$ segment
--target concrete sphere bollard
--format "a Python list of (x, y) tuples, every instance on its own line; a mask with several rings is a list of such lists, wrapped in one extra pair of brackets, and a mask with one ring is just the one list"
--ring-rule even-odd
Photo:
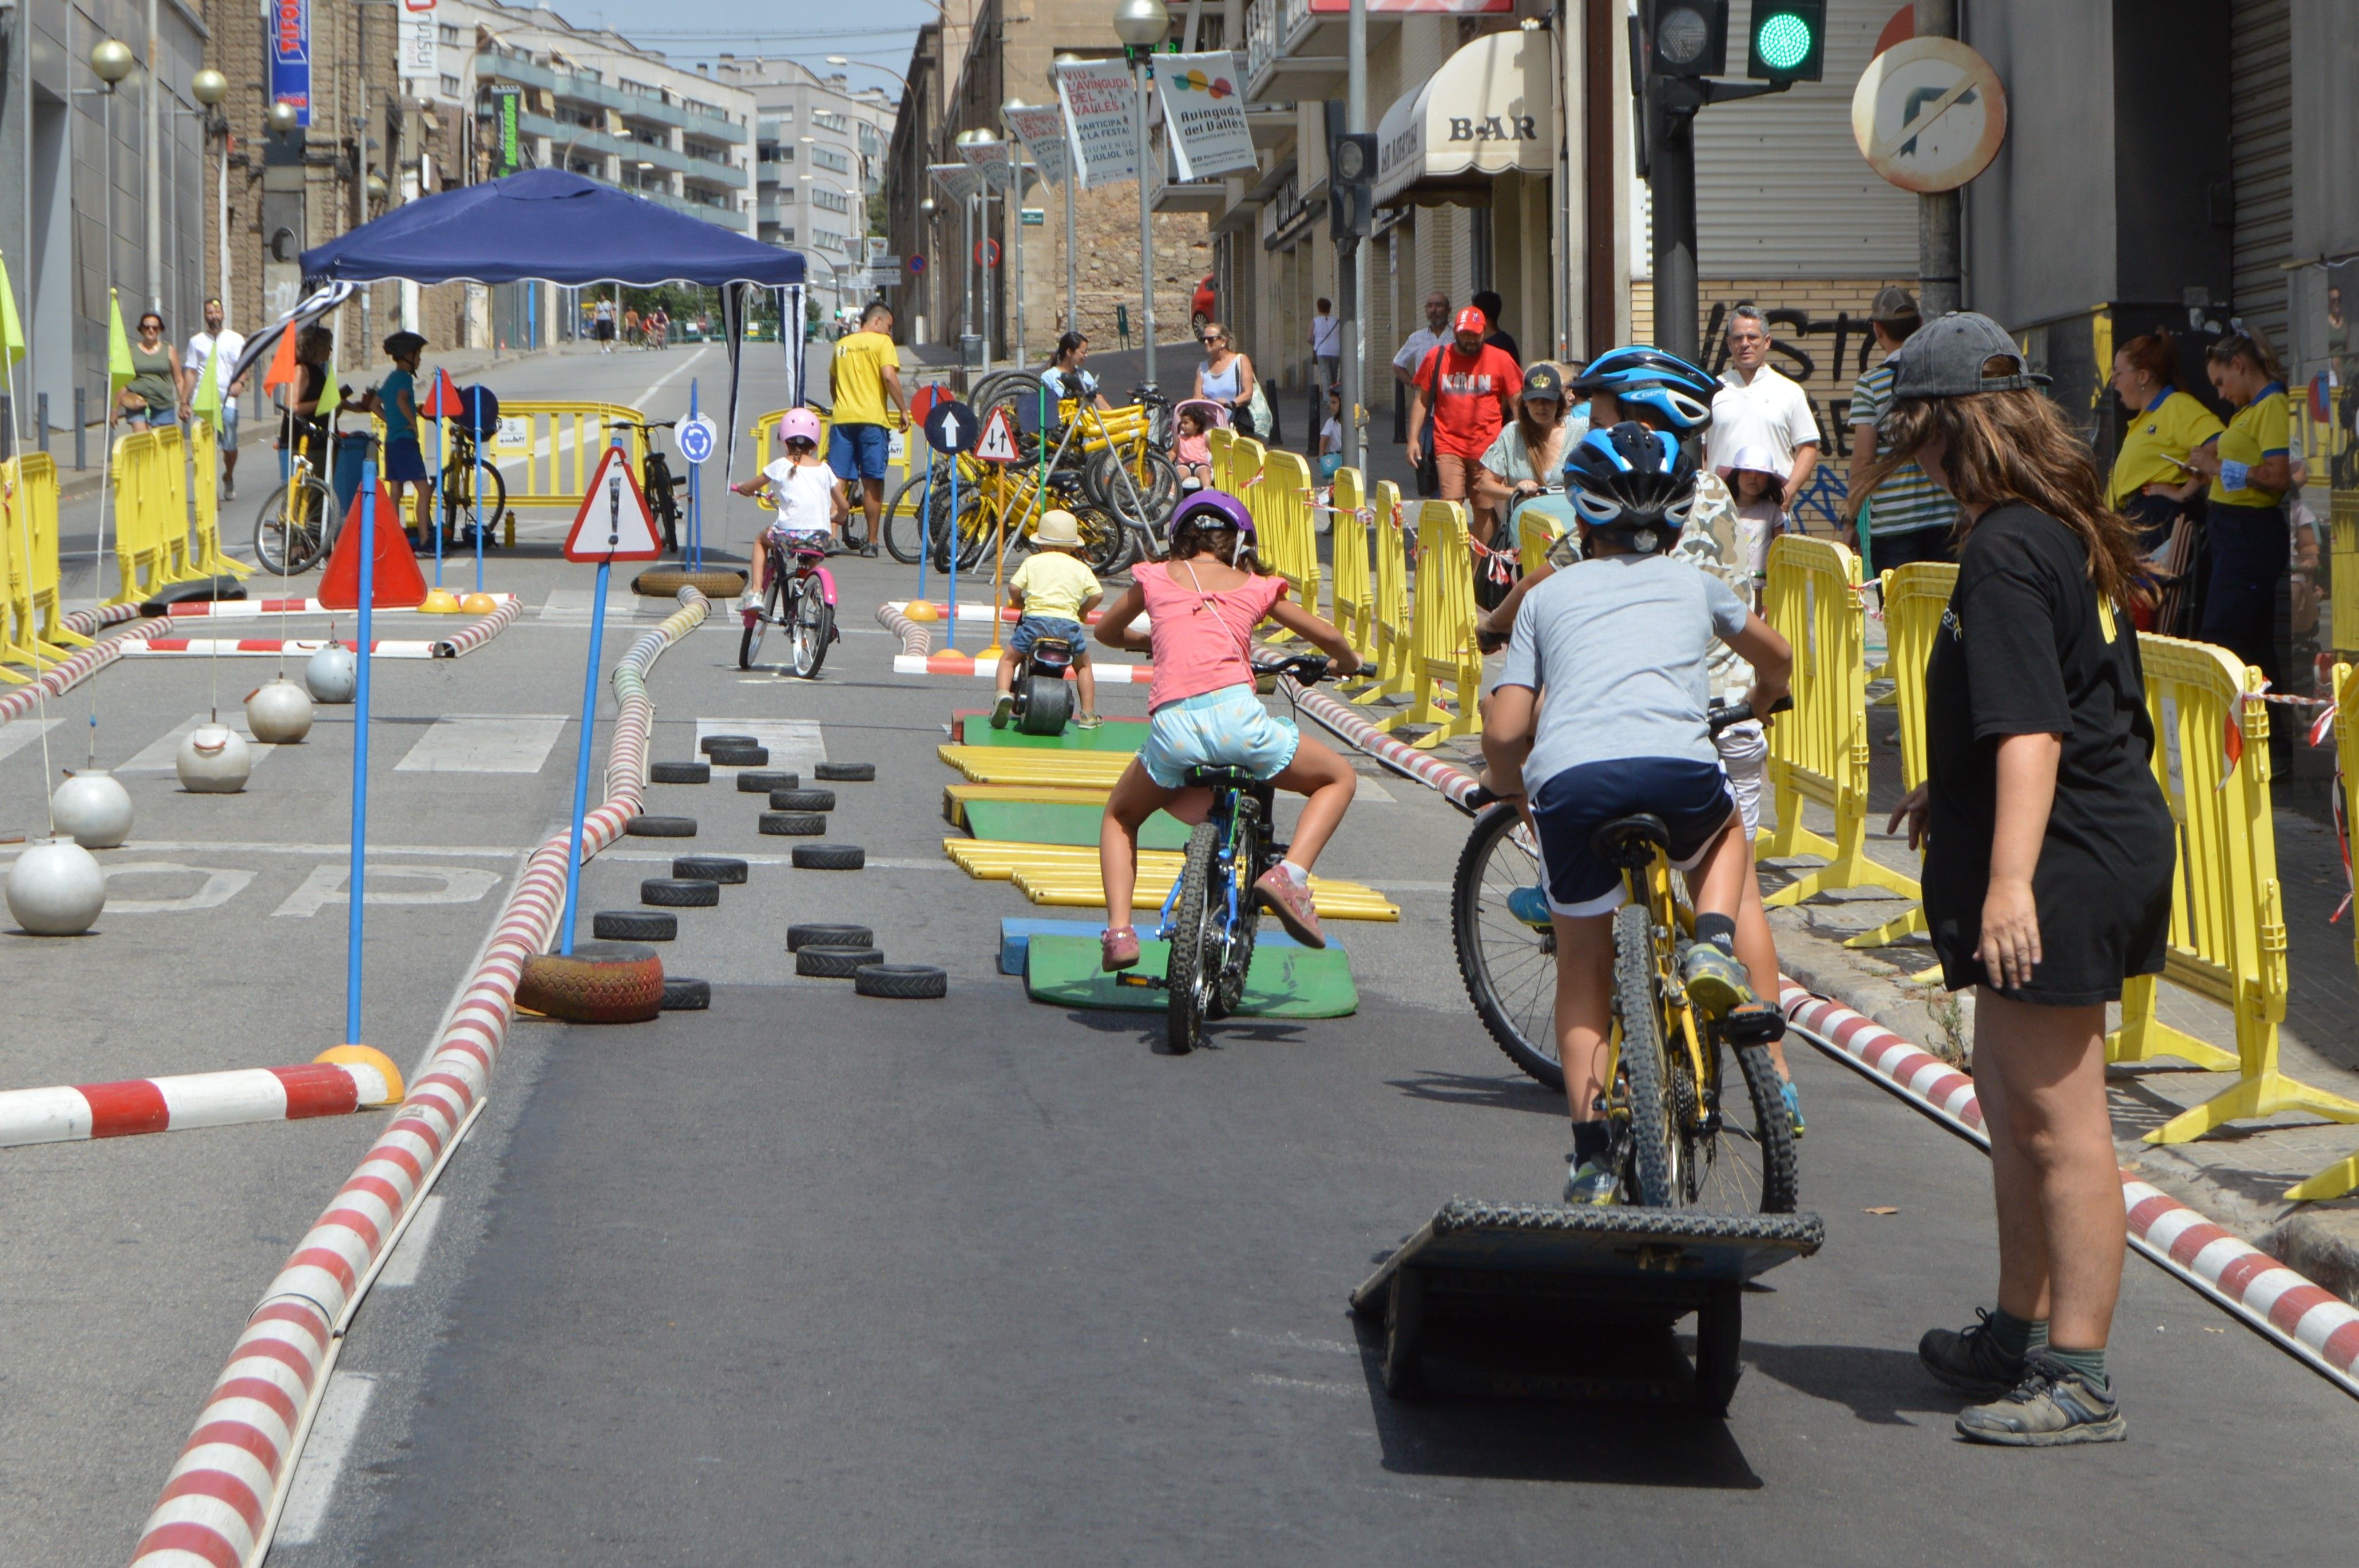
[(252, 752), (245, 739), (227, 727), (209, 723), (191, 731), (181, 742), (176, 759), (176, 770), (183, 788), (192, 793), (234, 793), (244, 789), (251, 771)]
[(55, 793), (52, 802), (52, 818), (58, 831), (84, 849), (114, 848), (125, 842), (133, 823), (133, 804), (124, 785), (106, 770), (87, 770), (70, 775)]
[(266, 743), (283, 744), (299, 742), (306, 738), (315, 718), (311, 697), (296, 683), (282, 678), (266, 684), (248, 696), (245, 705), (250, 730), (255, 740)]
[(106, 899), (105, 877), (95, 859), (88, 850), (68, 839), (49, 838), (30, 843), (9, 871), (5, 898), (11, 915), (25, 931), (37, 935), (70, 936), (85, 934), (99, 916)]
[(354, 701), (357, 686), (357, 659), (353, 651), (340, 644), (332, 644), (316, 652), (306, 666), (305, 682), (311, 696), (318, 703), (344, 704)]

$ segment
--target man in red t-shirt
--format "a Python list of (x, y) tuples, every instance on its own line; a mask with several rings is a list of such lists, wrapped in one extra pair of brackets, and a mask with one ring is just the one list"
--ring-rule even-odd
[[(1419, 431), (1432, 438), (1441, 499), (1468, 501), (1473, 507), (1469, 527), (1477, 540), (1487, 544), (1495, 527), (1490, 509), (1471, 500), (1480, 460), (1506, 422), (1516, 417), (1521, 371), (1512, 356), (1485, 341), (1489, 323), (1482, 311), (1470, 306), (1456, 316), (1452, 341), (1431, 350), (1416, 374), (1409, 419), (1410, 438), (1406, 453), (1413, 468), (1421, 460)], [(1430, 406), (1434, 414), (1431, 430), (1425, 432), (1424, 420)]]

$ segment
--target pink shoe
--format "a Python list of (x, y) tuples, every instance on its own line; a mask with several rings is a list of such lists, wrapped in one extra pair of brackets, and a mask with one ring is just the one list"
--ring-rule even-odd
[(1102, 969), (1108, 972), (1119, 971), (1137, 966), (1141, 957), (1139, 940), (1134, 927), (1125, 926), (1118, 928), (1109, 928), (1102, 935)]
[(1326, 943), (1308, 885), (1298, 885), (1281, 865), (1267, 871), (1254, 885), (1262, 905), (1274, 913), (1290, 935), (1309, 948), (1324, 949)]

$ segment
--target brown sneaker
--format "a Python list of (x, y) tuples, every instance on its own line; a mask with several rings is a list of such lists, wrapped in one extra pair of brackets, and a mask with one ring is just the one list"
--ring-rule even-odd
[(1309, 886), (1296, 884), (1282, 866), (1274, 866), (1254, 883), (1262, 905), (1274, 913), (1289, 935), (1305, 946), (1322, 950), (1326, 944)]
[(1108, 928), (1102, 935), (1102, 970), (1109, 972), (1120, 971), (1136, 966), (1141, 958), (1139, 940), (1134, 927), (1126, 926), (1118, 928)]

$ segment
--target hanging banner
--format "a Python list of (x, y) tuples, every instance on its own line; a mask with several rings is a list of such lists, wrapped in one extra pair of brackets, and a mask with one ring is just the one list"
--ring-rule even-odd
[(929, 165), (929, 172), (933, 180), (953, 200), (962, 203), (976, 195), (983, 188), (983, 177), (973, 168), (963, 163)]
[(311, 81), (310, 0), (274, 0), (269, 12), (274, 23), (270, 51), (270, 101), (291, 104), (298, 113), (298, 124), (308, 127), (311, 123), (310, 97)]
[(514, 85), (495, 85), (491, 89), (495, 123), (494, 160), (496, 174), (504, 176), (516, 172), (523, 167), (520, 122), (524, 89)]
[(1138, 178), (1135, 123), (1136, 90), (1127, 65), (1118, 60), (1073, 62), (1058, 66), (1056, 75), (1070, 150), (1082, 189), (1093, 189)]
[(1233, 53), (1224, 52), (1154, 55), (1152, 70), (1161, 97), (1179, 179), (1183, 181), (1258, 168), (1241, 98), (1242, 75)]
[(966, 164), (976, 172), (984, 184), (994, 190), (1005, 191), (1011, 188), (1016, 168), (1009, 159), (1010, 149), (1006, 142), (990, 142), (961, 144), (958, 149)]
[(438, 22), (433, 0), (421, 6), (413, 0), (409, 0), (406, 9), (397, 16), (398, 77), (404, 83), (419, 82), (440, 84)]
[(1050, 185), (1062, 187), (1067, 175), (1069, 161), (1063, 111), (1058, 106), (1009, 107), (1004, 113), (1016, 135), (1025, 145), (1042, 180)]

